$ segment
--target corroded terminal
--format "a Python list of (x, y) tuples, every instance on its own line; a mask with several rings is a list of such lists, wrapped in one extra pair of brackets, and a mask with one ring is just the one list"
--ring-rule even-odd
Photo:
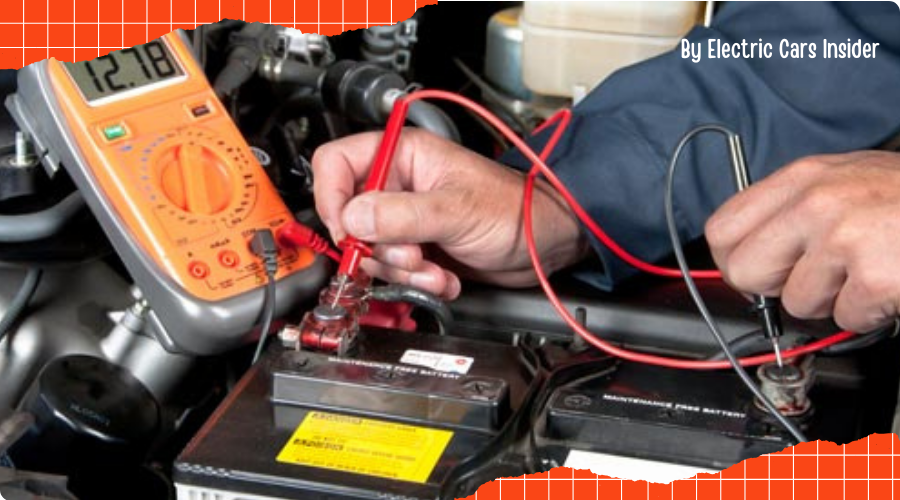
[(331, 352), (341, 356), (347, 353), (353, 345), (358, 331), (358, 324), (355, 317), (349, 315), (346, 309), (339, 305), (320, 304), (311, 311), (306, 313), (301, 323), (299, 340), (301, 349), (305, 349), (317, 351)]
[(320, 304), (338, 305), (344, 308), (349, 315), (356, 319), (366, 314), (368, 310), (367, 298), (371, 284), (371, 279), (360, 271), (355, 278), (342, 283), (338, 277), (333, 278), (328, 286), (321, 290), (319, 300)]
[[(780, 366), (774, 363), (762, 364), (756, 372), (760, 380), (760, 387), (762, 391), (782, 414), (786, 416), (795, 417), (806, 414), (812, 407), (808, 392), (814, 380), (814, 371), (812, 367), (812, 358), (805, 358), (797, 364), (787, 364)], [(756, 403), (759, 408), (765, 410), (764, 406), (757, 399)]]

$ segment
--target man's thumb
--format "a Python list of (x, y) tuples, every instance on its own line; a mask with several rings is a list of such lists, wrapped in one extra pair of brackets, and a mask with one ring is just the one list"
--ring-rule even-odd
[(343, 223), (347, 231), (358, 239), (371, 242), (399, 244), (410, 243), (443, 243), (456, 232), (464, 214), (453, 209), (454, 199), (449, 193), (437, 191), (419, 193), (403, 192), (379, 192), (365, 193), (355, 198), (348, 203), (343, 213)]

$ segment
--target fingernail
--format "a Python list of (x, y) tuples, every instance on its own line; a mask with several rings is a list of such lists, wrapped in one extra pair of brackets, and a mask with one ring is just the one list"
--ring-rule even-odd
[(367, 239), (375, 236), (375, 222), (374, 207), (372, 201), (364, 198), (351, 201), (344, 215), (344, 221), (347, 231), (356, 237), (362, 239)]
[(427, 291), (432, 291), (436, 283), (435, 277), (431, 274), (427, 273), (414, 273), (410, 275), (409, 280), (410, 285), (417, 288), (423, 289)]
[(403, 269), (410, 270), (411, 264), (411, 256), (409, 255), (409, 251), (404, 248), (396, 247), (390, 247), (385, 250), (384, 257), (385, 262), (391, 266)]
[(444, 298), (450, 300), (454, 300), (460, 295), (461, 291), (461, 283), (458, 277), (446, 270), (445, 272), (447, 279), (447, 285)]

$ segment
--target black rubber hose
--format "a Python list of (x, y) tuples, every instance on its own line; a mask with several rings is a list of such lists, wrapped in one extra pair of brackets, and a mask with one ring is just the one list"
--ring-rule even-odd
[(4, 338), (14, 325), (18, 322), (35, 293), (39, 285), (42, 274), (42, 270), (38, 268), (31, 268), (28, 271), (19, 289), (0, 320), (0, 342)]
[(898, 325), (894, 324), (871, 333), (860, 335), (840, 343), (829, 346), (819, 352), (820, 355), (829, 356), (836, 356), (845, 354), (870, 347), (880, 342), (896, 336), (898, 331)]
[(251, 78), (256, 71), (260, 57), (259, 53), (248, 47), (244, 46), (240, 46), (233, 50), (229, 56), (227, 64), (218, 75), (213, 86), (219, 99), (230, 95)]
[(325, 70), (321, 68), (293, 60), (268, 58), (260, 65), (259, 74), (268, 80), (277, 83), (282, 83), (294, 85), (305, 88), (319, 89), (322, 79), (325, 74)]
[(408, 107), (408, 112), (407, 119), (412, 123), (420, 128), (427, 130), (446, 139), (459, 143), (461, 139), (458, 129), (451, 119), (438, 107), (430, 103), (419, 101), (415, 101)]
[(447, 305), (439, 298), (432, 294), (407, 285), (397, 284), (388, 284), (390, 285), (372, 288), (370, 296), (373, 299), (388, 302), (405, 302), (427, 310), (432, 313), (437, 321), (440, 335), (446, 335), (452, 327), (453, 321), (452, 313)]
[(214, 82), (213, 87), (218, 97), (222, 98), (230, 95), (243, 85), (256, 73), (262, 54), (258, 45), (249, 41), (256, 41), (264, 36), (269, 27), (260, 23), (250, 23), (240, 31), (238, 37), (242, 42), (237, 43), (228, 55), (226, 65), (217, 76)]
[(18, 243), (35, 241), (50, 237), (61, 231), (66, 223), (84, 207), (84, 200), (78, 192), (74, 192), (55, 205), (39, 212), (17, 215), (0, 215), (0, 243)]

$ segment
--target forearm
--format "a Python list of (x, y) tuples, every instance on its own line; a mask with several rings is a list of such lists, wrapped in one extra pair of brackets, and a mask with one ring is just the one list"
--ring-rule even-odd
[[(900, 107), (900, 30), (900, 12), (895, 5), (796, 4), (780, 3), (725, 4), (712, 29), (696, 28), (686, 38), (705, 47), (710, 38), (724, 41), (759, 40), (822, 43), (823, 38), (843, 40), (848, 38), (880, 43), (876, 59), (822, 59), (782, 59), (776, 54), (772, 59), (703, 59), (698, 64), (673, 52), (616, 73), (575, 108), (572, 126), (551, 158), (551, 165), (577, 198), (614, 239), (641, 258), (655, 262), (671, 252), (662, 215), (663, 185), (668, 157), (683, 134), (700, 123), (721, 123), (742, 135), (753, 179), (760, 179), (782, 165), (805, 155), (854, 150), (875, 146), (895, 134), (900, 123), (894, 111)], [(688, 240), (702, 236), (704, 223), (713, 210), (734, 192), (724, 143), (719, 137), (702, 137), (686, 154), (676, 182), (676, 210), (683, 239)], [(594, 239), (593, 243), (604, 264), (604, 274), (591, 276), (595, 284), (608, 287), (634, 273)]]

